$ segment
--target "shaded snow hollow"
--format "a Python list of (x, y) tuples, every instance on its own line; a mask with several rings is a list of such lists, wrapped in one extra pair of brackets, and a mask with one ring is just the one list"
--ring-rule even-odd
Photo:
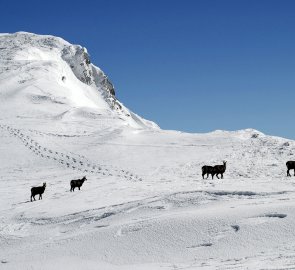
[[(12, 34), (0, 34), (0, 184), (0, 269), (96, 269), (119, 270), (142, 269), (295, 269), (295, 236), (294, 232), (295, 216), (295, 177), (286, 177), (286, 161), (294, 159), (295, 141), (269, 136), (252, 129), (236, 131), (217, 131), (205, 134), (190, 134), (174, 131), (161, 130), (155, 124), (132, 113), (116, 99), (114, 88), (105, 74), (91, 63), (86, 49), (53, 36), (41, 36), (23, 32)], [(227, 168), (223, 179), (201, 179), (201, 169), (203, 165), (222, 164), (223, 159), (227, 161)], [(42, 201), (30, 202), (30, 187), (48, 183)], [(85, 175), (87, 179), (80, 191), (70, 192), (70, 180), (80, 178)]]

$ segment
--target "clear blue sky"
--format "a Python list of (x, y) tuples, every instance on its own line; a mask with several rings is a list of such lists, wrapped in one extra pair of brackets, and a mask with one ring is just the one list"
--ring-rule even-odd
[(295, 139), (294, 119), (295, 113), (295, 1), (289, 0), (190, 0), (149, 0), (61, 1), (1, 1), (0, 32), (27, 31), (42, 34), (50, 34), (60, 36), (72, 43), (80, 44), (86, 47), (91, 55), (92, 62), (104, 70), (115, 85), (118, 98), (128, 107), (140, 115), (156, 122), (164, 129), (173, 129), (191, 132), (205, 132), (217, 129), (233, 130), (247, 128), (254, 128), (266, 133)]

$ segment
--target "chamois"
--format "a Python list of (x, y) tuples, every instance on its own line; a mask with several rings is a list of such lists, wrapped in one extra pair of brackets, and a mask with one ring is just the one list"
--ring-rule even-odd
[(46, 183), (44, 181), (43, 186), (33, 187), (31, 189), (31, 203), (32, 201), (32, 197), (34, 200), (35, 202), (35, 195), (39, 194), (39, 200), (42, 199), (42, 195), (44, 192), (46, 187)]
[[(216, 165), (213, 167), (214, 171), (214, 174), (216, 174), (216, 176), (219, 180), (218, 174), (222, 175), (221, 176), (221, 179), (223, 179), (223, 173), (225, 172), (226, 168), (226, 161), (223, 161), (223, 165)], [(213, 180), (213, 175), (212, 178)]]
[(286, 162), (287, 170), (287, 176), (291, 176), (289, 172), (292, 168), (294, 171), (294, 177), (295, 175), (295, 161), (288, 161)]
[(73, 180), (72, 179), (70, 183), (71, 187), (70, 191), (74, 191), (75, 188), (78, 187), (80, 191), (80, 188), (87, 179), (86, 180), (86, 176), (85, 176), (81, 179)]
[(206, 178), (207, 180), (210, 173), (211, 175), (213, 180), (213, 177), (215, 173), (214, 174), (214, 170), (213, 166), (210, 166), (206, 165), (202, 167), (202, 174), (203, 180), (206, 173), (207, 174), (207, 178)]

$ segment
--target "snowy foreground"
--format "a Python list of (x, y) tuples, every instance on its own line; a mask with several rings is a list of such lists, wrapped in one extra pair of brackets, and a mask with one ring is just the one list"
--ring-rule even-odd
[[(12, 35), (0, 35), (0, 171), (0, 269), (104, 269), (108, 270), (159, 269), (295, 269), (295, 177), (286, 177), (286, 161), (294, 159), (295, 142), (281, 138), (268, 136), (250, 129), (233, 132), (217, 131), (206, 134), (189, 134), (173, 131), (165, 131), (129, 111), (113, 96), (111, 83), (106, 83), (106, 76), (96, 67), (81, 60), (78, 53), (85, 50), (54, 37), (19, 33)], [(202, 165), (221, 164), (224, 159), (228, 162), (224, 179), (201, 179), (201, 169)], [(41, 184), (48, 183), (42, 200), (30, 203), (30, 188)], [(80, 191), (70, 192), (70, 180), (80, 178), (85, 175), (87, 179)], [(86, 69), (90, 83), (85, 83), (78, 74), (85, 74)], [(81, 63), (86, 64), (81, 71)]]

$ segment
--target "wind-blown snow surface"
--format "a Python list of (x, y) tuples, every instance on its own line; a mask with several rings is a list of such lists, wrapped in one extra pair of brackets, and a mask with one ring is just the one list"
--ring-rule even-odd
[[(156, 125), (137, 116), (124, 107), (113, 95), (111, 84), (101, 70), (84, 61), (86, 50), (81, 47), (72, 45), (59, 38), (22, 33), (0, 35), (0, 99), (1, 105), (0, 134), (1, 138), (0, 147), (0, 269), (205, 269), (295, 269), (295, 213), (295, 177), (287, 178), (285, 162), (292, 159), (295, 148), (295, 142), (280, 138), (268, 136), (251, 129), (233, 132), (217, 131), (207, 134), (191, 134), (160, 130)], [(227, 159), (227, 169), (224, 179), (202, 180), (201, 167), (206, 164), (220, 164)], [(30, 188), (48, 182), (42, 201), (30, 202)], [(70, 192), (70, 180), (84, 176), (88, 179), (79, 191)], [(90, 81), (82, 80), (82, 74), (86, 74)]]

